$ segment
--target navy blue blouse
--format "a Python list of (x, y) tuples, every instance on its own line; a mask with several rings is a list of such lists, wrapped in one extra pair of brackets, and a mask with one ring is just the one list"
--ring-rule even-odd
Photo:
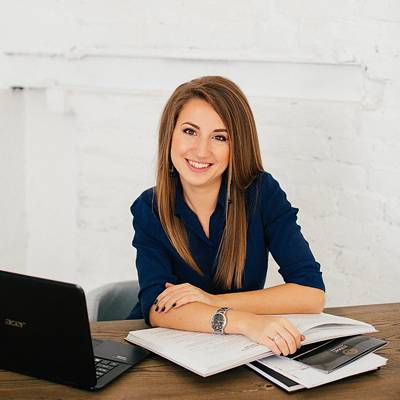
[(246, 206), (248, 222), (247, 251), (242, 288), (223, 289), (216, 286), (213, 281), (216, 268), (216, 256), (225, 224), (225, 207), (226, 191), (225, 176), (221, 184), (216, 207), (210, 219), (209, 232), (210, 239), (206, 236), (198, 218), (185, 202), (183, 198), (182, 187), (179, 182), (177, 189), (175, 215), (182, 220), (187, 230), (190, 250), (194, 259), (205, 274), (200, 275), (184, 262), (168, 239), (153, 204), (153, 196), (154, 188), (148, 189), (137, 198), (131, 207), (133, 216), (134, 238), (132, 244), (137, 250), (136, 264), (140, 289), (138, 296), (138, 302), (129, 315), (129, 319), (144, 319), (148, 325), (150, 308), (156, 298), (165, 288), (165, 282), (178, 284), (187, 282), (210, 293), (215, 294), (262, 289), (265, 283), (269, 251), (280, 267), (279, 272), (286, 283), (293, 283), (325, 290), (319, 263), (315, 259), (296, 221), (298, 209), (291, 206), (284, 192), (271, 174), (262, 171), (246, 191)]

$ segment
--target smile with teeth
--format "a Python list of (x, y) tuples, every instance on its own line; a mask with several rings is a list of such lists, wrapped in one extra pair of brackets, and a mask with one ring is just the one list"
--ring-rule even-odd
[(201, 163), (187, 159), (186, 160), (190, 166), (196, 169), (205, 169), (212, 165), (211, 163)]

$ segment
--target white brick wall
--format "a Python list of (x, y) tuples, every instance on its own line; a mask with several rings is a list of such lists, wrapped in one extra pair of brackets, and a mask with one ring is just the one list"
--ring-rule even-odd
[[(17, 270), (77, 282), (89, 289), (106, 282), (134, 278), (134, 252), (130, 245), (132, 233), (129, 206), (139, 193), (154, 182), (156, 135), (161, 109), (171, 91), (181, 82), (206, 74), (224, 75), (236, 81), (248, 96), (255, 114), (265, 167), (278, 178), (293, 204), (301, 209), (299, 217), (305, 235), (322, 266), (327, 286), (328, 305), (399, 301), (400, 221), (400, 112), (400, 3), (396, 1), (349, 0), (310, 0), (306, 2), (282, 0), (235, 2), (194, 1), (146, 2), (120, 0), (112, 2), (91, 0), (62, 2), (44, 0), (37, 2), (2, 0), (0, 7), (0, 155), (1, 198), (0, 265), (10, 265)], [(269, 272), (269, 285), (280, 281), (273, 264)], [(12, 93), (9, 86), (24, 86), (23, 93)]]
[(24, 126), (23, 113), (24, 105), (22, 92), (0, 91), (0, 267), (12, 268), (20, 272), (26, 272), (26, 261), (27, 229), (25, 205), (26, 190), (25, 186), (26, 172)]

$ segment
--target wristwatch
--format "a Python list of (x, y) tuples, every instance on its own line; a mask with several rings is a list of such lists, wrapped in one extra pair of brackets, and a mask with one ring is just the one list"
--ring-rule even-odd
[(231, 309), (228, 307), (223, 307), (218, 309), (212, 317), (211, 320), (211, 326), (213, 330), (213, 333), (218, 334), (225, 334), (224, 329), (227, 323), (227, 321), (226, 312)]

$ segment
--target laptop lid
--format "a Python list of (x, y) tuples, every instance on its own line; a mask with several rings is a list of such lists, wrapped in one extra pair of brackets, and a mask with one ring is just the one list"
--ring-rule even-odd
[(80, 286), (41, 278), (37, 278), (4, 271), (0, 271), (0, 368), (11, 370), (46, 379), (53, 380), (76, 386), (91, 387), (96, 386), (96, 376), (93, 351), (84, 293)]

